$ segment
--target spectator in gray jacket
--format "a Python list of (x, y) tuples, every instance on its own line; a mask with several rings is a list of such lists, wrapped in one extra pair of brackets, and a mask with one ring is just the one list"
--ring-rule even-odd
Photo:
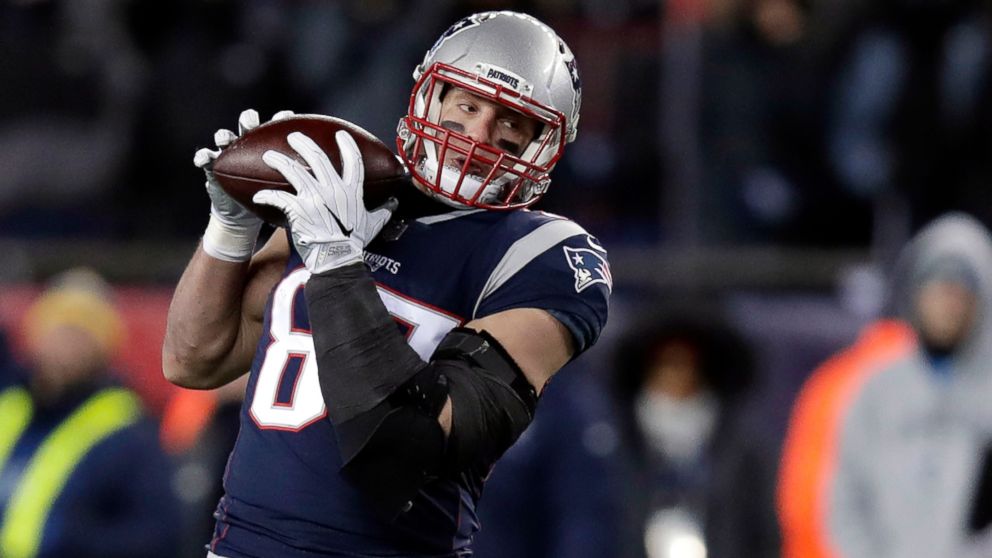
[(985, 455), (992, 436), (992, 298), (992, 238), (979, 222), (963, 214), (948, 214), (927, 225), (907, 246), (901, 260), (893, 297), (897, 312), (912, 325), (918, 337), (918, 349), (876, 371), (859, 389), (842, 423), (836, 474), (829, 488), (828, 533), (836, 553), (843, 558), (891, 558), (988, 556), (988, 548), (981, 549), (982, 539), (989, 539), (988, 521), (976, 519), (989, 504), (979, 482), (988, 466)]

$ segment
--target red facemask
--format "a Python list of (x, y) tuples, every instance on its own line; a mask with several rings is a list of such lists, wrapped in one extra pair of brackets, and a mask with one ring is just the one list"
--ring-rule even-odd
[[(502, 84), (442, 63), (435, 63), (417, 80), (412, 93), (408, 113), (400, 122), (397, 143), (400, 154), (418, 186), (453, 206), (503, 210), (515, 209), (531, 205), (543, 196), (550, 181), (549, 173), (561, 156), (564, 146), (565, 116), (560, 112), (538, 103)], [(447, 86), (459, 87), (479, 97), (501, 104), (539, 123), (539, 132), (519, 155), (513, 155), (495, 147), (474, 141), (465, 135), (442, 127), (439, 120), (442, 93)], [(441, 164), (452, 151), (460, 156), (461, 168)], [(476, 169), (485, 169), (482, 174)]]

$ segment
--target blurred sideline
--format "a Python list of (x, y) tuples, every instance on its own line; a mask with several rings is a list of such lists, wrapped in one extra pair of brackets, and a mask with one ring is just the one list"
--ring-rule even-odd
[[(168, 399), (179, 389), (166, 381), (161, 372), (161, 345), (165, 329), (166, 315), (171, 295), (171, 288), (123, 286), (114, 288), (114, 297), (124, 322), (129, 340), (121, 348), (112, 364), (120, 379), (139, 394), (152, 414), (160, 415)], [(0, 325), (9, 335), (15, 358), (23, 358), (24, 335), (20, 326), (22, 317), (33, 301), (43, 290), (41, 286), (23, 284), (3, 286), (0, 290)]]

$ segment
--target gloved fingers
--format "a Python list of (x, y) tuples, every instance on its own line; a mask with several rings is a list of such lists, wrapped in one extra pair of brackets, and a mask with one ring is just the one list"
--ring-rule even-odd
[(335, 135), (341, 157), (342, 164), (341, 177), (344, 183), (351, 189), (357, 190), (357, 196), (360, 200), (362, 196), (364, 176), (364, 166), (361, 152), (353, 137), (347, 132), (343, 130), (339, 130)]
[(270, 189), (257, 192), (252, 199), (257, 204), (270, 206), (278, 209), (285, 214), (291, 223), (297, 220), (302, 213), (300, 205), (296, 196), (283, 191)]
[(223, 149), (239, 137), (231, 131), (226, 129), (218, 129), (214, 135), (214, 142), (218, 148)]
[(345, 197), (344, 204), (352, 221), (358, 221), (366, 212), (364, 207), (363, 194), (364, 166), (361, 152), (352, 136), (344, 130), (340, 130), (335, 135), (342, 161), (342, 179)]
[(273, 150), (269, 150), (264, 153), (262, 157), (263, 161), (266, 165), (280, 173), (294, 189), (298, 195), (304, 192), (310, 194), (313, 189), (312, 184), (313, 178), (301, 164), (291, 158), (279, 152)]
[(310, 167), (320, 185), (317, 192), (324, 204), (339, 218), (346, 223), (351, 223), (352, 219), (347, 212), (349, 208), (349, 195), (345, 188), (341, 188), (341, 179), (326, 153), (309, 137), (299, 132), (293, 132), (287, 137), (287, 141), (307, 163)]
[(197, 150), (194, 156), (194, 165), (199, 168), (206, 168), (213, 163), (220, 154), (220, 150), (212, 150), (208, 148), (202, 148)]
[(300, 132), (293, 132), (286, 137), (289, 144), (306, 162), (320, 183), (326, 185), (332, 185), (338, 177), (338, 175), (327, 155), (311, 138)]
[(260, 121), (258, 112), (253, 109), (248, 109), (241, 112), (238, 123), (239, 125), (239, 136), (243, 135), (247, 132), (259, 126)]
[(270, 121), (277, 121), (285, 119), (290, 117), (295, 116), (295, 112), (291, 110), (283, 110), (275, 113)]

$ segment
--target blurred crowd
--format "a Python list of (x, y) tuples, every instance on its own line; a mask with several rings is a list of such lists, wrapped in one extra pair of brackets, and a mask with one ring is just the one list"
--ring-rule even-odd
[[(992, 4), (986, 0), (507, 0), (241, 1), (11, 0), (0, 3), (0, 59), (6, 80), (0, 91), (0, 239), (192, 241), (203, 231), (209, 207), (192, 154), (246, 107), (267, 116), (285, 108), (352, 119), (390, 144), (425, 46), (456, 17), (493, 7), (525, 10), (551, 23), (577, 53), (584, 86), (582, 123), (540, 208), (569, 215), (614, 248), (741, 246), (863, 249), (873, 255), (877, 283), (851, 283), (853, 308), (839, 308), (833, 293), (650, 293), (627, 291), (619, 274), (610, 325), (598, 347), (559, 374), (546, 391), (534, 423), (494, 471), (483, 498), (479, 558), (748, 558), (992, 556), (992, 336), (990, 302), (992, 189)], [(129, 334), (119, 291), (88, 269), (44, 279), (19, 308), (0, 308), (9, 344), (0, 342), (0, 556), (203, 556), (243, 390), (238, 382), (218, 392), (189, 392), (141, 379), (119, 359)]]
[(559, 168), (545, 209), (571, 215), (605, 240), (621, 244), (859, 246), (901, 242), (926, 220), (951, 209), (972, 209), (988, 220), (991, 131), (988, 99), (992, 85), (992, 9), (985, 0), (672, 0), (666, 3), (643, 0), (444, 0), (303, 2), (203, 0), (150, 4), (124, 0), (12, 1), (0, 3), (0, 57), (7, 77), (0, 95), (0, 166), (7, 172), (0, 196), (0, 232), (5, 237), (193, 238), (205, 222), (198, 174), (189, 162), (195, 148), (209, 143), (209, 135), (249, 105), (267, 116), (280, 109), (331, 114), (353, 120), (390, 144), (408, 101), (412, 69), (433, 37), (457, 16), (494, 7), (528, 11), (552, 23), (576, 51), (585, 89), (579, 138)]

